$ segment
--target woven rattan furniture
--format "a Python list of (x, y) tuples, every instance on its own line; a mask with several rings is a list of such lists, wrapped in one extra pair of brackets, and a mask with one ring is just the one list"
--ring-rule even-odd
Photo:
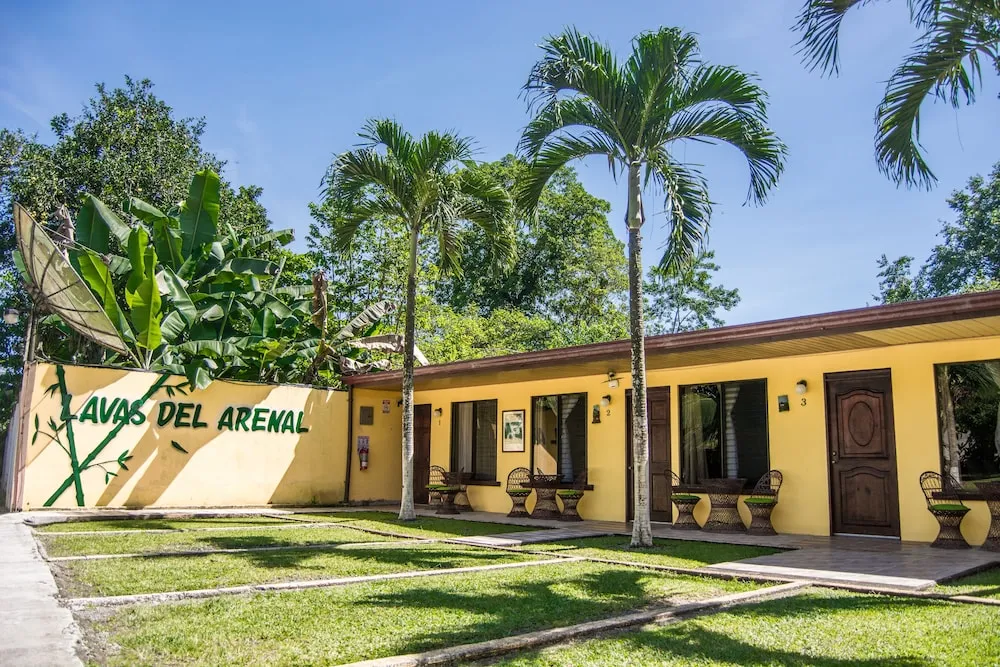
[(696, 521), (693, 514), (696, 506), (702, 499), (698, 494), (687, 492), (677, 474), (671, 471), (665, 471), (671, 490), (671, 501), (676, 505), (678, 512), (677, 518), (673, 523), (673, 528), (677, 529), (694, 530), (700, 529), (700, 525)]
[(770, 470), (760, 478), (750, 496), (743, 500), (750, 513), (752, 519), (747, 531), (750, 535), (775, 535), (771, 520), (771, 515), (778, 501), (778, 495), (783, 479), (782, 474), (776, 470)]
[(431, 465), (429, 469), (428, 498), (428, 504), (433, 507), (441, 504), (441, 496), (438, 491), (430, 490), (434, 487), (439, 486), (444, 484), (445, 471), (441, 466)]
[(529, 516), (538, 519), (558, 519), (561, 514), (555, 499), (556, 493), (560, 486), (559, 475), (532, 474), (529, 481), (536, 494), (536, 503)]
[(717, 478), (715, 479), (706, 479), (702, 483), (708, 494), (711, 505), (709, 515), (703, 527), (705, 531), (720, 532), (745, 533), (747, 528), (739, 514), (738, 505), (739, 496), (745, 484), (746, 480), (742, 478)]
[(926, 499), (928, 510), (939, 522), (939, 532), (931, 547), (956, 549), (969, 547), (960, 530), (961, 522), (970, 509), (964, 504), (959, 496), (960, 485), (954, 480), (936, 472), (928, 471), (920, 475), (920, 485)]
[(991, 520), (986, 539), (981, 547), (984, 550), (1000, 552), (1000, 481), (984, 481), (975, 483), (977, 487), (983, 496), (986, 502), (991, 516)]
[(464, 468), (456, 473), (452, 472), (446, 473), (446, 483), (452, 485), (457, 485), (459, 490), (455, 497), (454, 502), (455, 508), (462, 512), (468, 512), (473, 510), (467, 494), (467, 485), (470, 475), (464, 472)]
[(529, 469), (524, 467), (518, 467), (511, 471), (507, 479), (506, 492), (510, 496), (512, 503), (512, 508), (507, 517), (525, 517), (530, 516), (526, 508), (526, 502), (533, 490), (530, 485), (531, 474)]
[(558, 519), (564, 521), (583, 521), (577, 510), (577, 505), (584, 496), (585, 488), (587, 485), (587, 473), (581, 473), (574, 481), (572, 488), (557, 489), (556, 494), (563, 504), (563, 510)]
[(435, 514), (443, 515), (452, 515), (459, 514), (459, 510), (455, 506), (455, 497), (459, 492), (461, 488), (457, 485), (451, 485), (444, 482), (439, 484), (430, 484), (427, 488), (430, 493), (437, 493), (439, 500)]

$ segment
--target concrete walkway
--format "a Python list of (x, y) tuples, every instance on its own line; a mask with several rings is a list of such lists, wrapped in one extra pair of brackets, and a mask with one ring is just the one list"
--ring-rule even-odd
[(82, 665), (76, 653), (79, 642), (79, 632), (70, 611), (57, 602), (57, 588), (51, 572), (39, 555), (29, 528), (23, 522), (24, 514), (1, 514), (0, 519), (0, 664), (20, 667)]

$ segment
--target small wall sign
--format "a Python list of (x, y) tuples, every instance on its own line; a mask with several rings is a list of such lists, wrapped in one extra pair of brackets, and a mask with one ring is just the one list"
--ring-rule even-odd
[(359, 423), (362, 425), (373, 425), (374, 421), (374, 406), (360, 406), (359, 417)]
[(790, 410), (790, 406), (789, 399), (787, 395), (778, 395), (778, 412), (785, 412)]
[(382, 413), (385, 414), (389, 414), (390, 412), (390, 400), (385, 398), (382, 402)]
[(502, 452), (525, 452), (524, 433), (525, 410), (502, 411)]

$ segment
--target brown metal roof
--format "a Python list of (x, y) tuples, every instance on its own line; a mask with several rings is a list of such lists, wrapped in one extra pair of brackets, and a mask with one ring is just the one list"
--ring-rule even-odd
[[(877, 347), (907, 343), (1000, 335), (1000, 290), (870, 307), (673, 334), (646, 337), (646, 348), (648, 368), (672, 367)], [(627, 371), (630, 348), (629, 340), (615, 341), (426, 366), (415, 369), (415, 381), (420, 389), (476, 383), (474, 376), (501, 372), (510, 380), (594, 374), (615, 370), (620, 373)], [(391, 371), (344, 377), (345, 383), (358, 387), (398, 388), (401, 383), (401, 371)]]

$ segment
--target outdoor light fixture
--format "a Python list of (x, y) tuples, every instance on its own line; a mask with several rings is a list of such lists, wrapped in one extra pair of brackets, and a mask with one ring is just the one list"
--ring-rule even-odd
[(14, 325), (18, 323), (20, 315), (18, 310), (13, 308), (9, 308), (4, 311), (3, 318), (4, 322), (9, 325)]
[(443, 409), (440, 407), (434, 409), (434, 413), (435, 417), (440, 418), (443, 416)]
[(807, 391), (807, 383), (805, 379), (797, 381), (795, 388), (796, 394), (801, 395), (805, 394)]
[(605, 395), (601, 397), (601, 408), (606, 409), (611, 405), (611, 395)]

